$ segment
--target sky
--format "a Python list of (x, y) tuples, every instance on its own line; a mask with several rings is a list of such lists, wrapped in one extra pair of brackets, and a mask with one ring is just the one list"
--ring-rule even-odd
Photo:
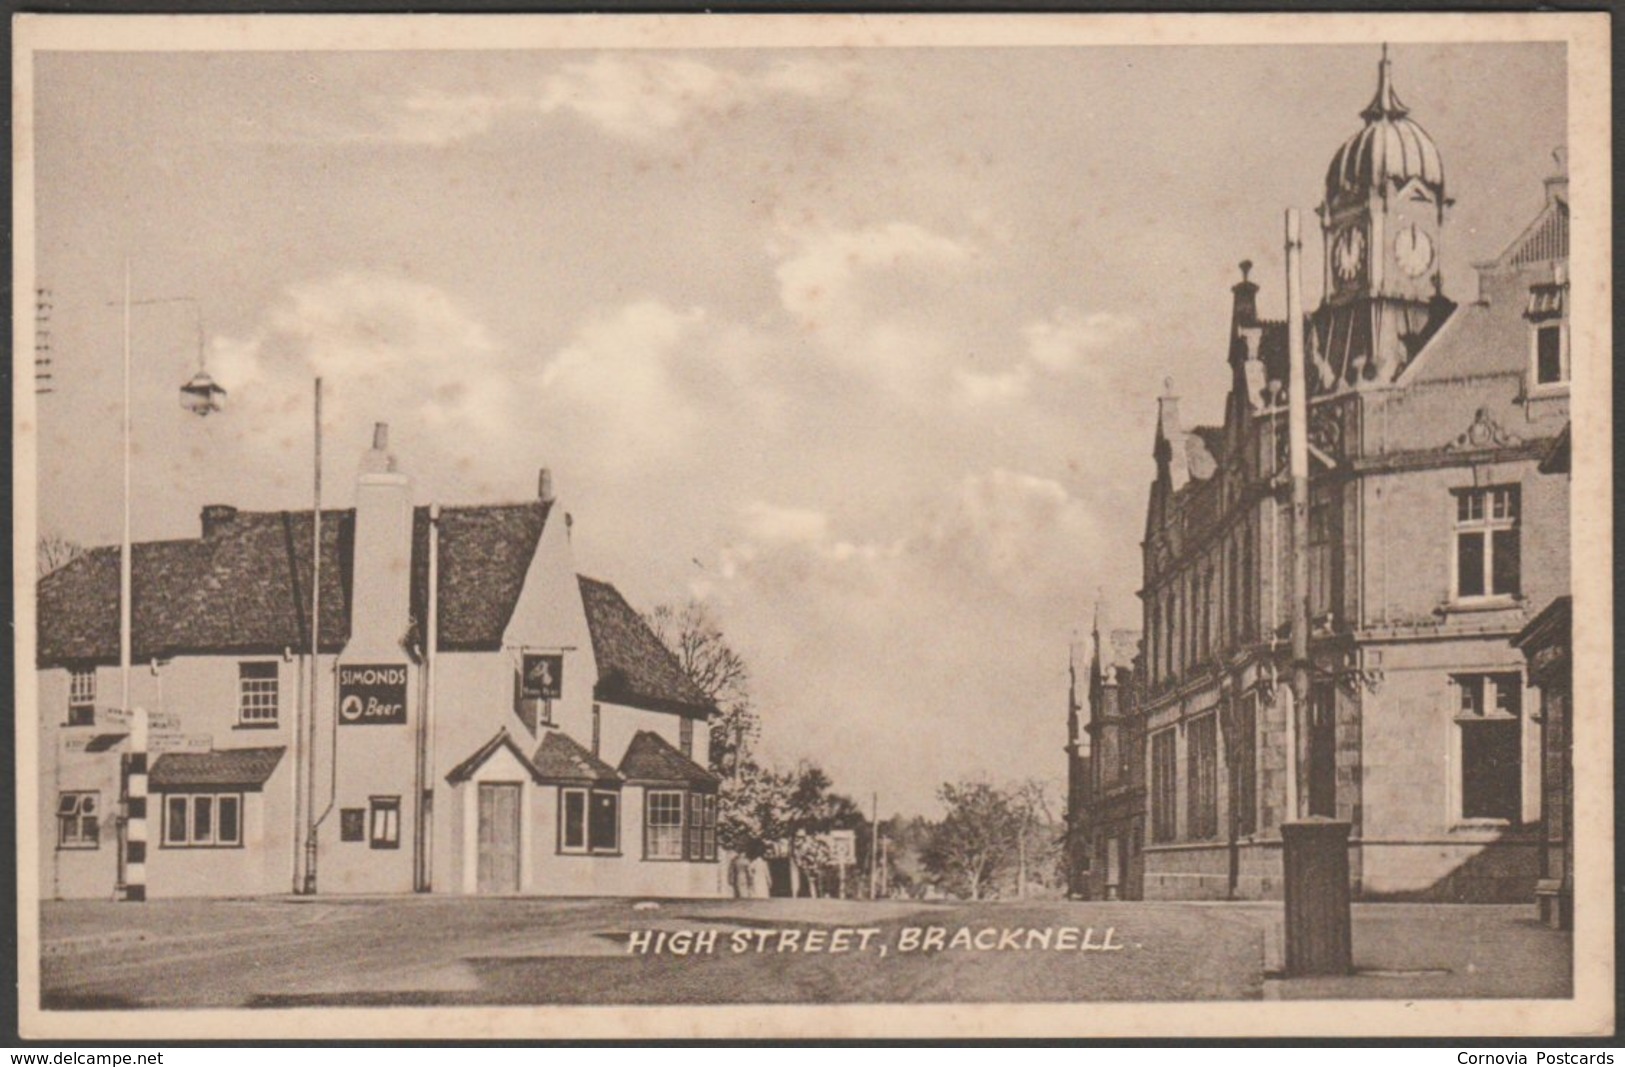
[[(1222, 417), (1230, 287), (1249, 258), (1265, 315), (1282, 314), (1282, 210), (1305, 211), (1307, 302), (1317, 301), (1321, 245), (1313, 223), (1327, 164), (1375, 90), (1376, 46), (1292, 46), (789, 49), (330, 53), (40, 53), (35, 60), (37, 284), (50, 289), (54, 392), (40, 397), (39, 529), (93, 545), (118, 540), (121, 299), (129, 262), (133, 310), (135, 539), (196, 537), (199, 507), (308, 508), (312, 465), (311, 379), (324, 377), (324, 503), (346, 507), (373, 422), (383, 420), (419, 503), (476, 504), (530, 499), (541, 467), (551, 467), (581, 572), (614, 582), (637, 607), (702, 598), (748, 663), (769, 758), (820, 762), (844, 793), (880, 796), (882, 812), (934, 812), (937, 784), (963, 778), (1063, 780), (1069, 644), (1085, 639), (1099, 599), (1112, 626), (1137, 628), (1140, 544), (1158, 397), (1169, 379), (1188, 424)], [(1566, 126), (1564, 50), (1553, 44), (1406, 44), (1393, 49), (1397, 92), (1439, 145), (1453, 206), (1441, 250), (1447, 295), (1473, 298), (1472, 263), (1494, 257), (1536, 212)], [(198, 421), (175, 401), (200, 359), (229, 392), (227, 412)]]

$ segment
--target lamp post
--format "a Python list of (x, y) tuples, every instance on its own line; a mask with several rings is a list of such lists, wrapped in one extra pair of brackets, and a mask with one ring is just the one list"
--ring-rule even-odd
[(213, 382), (206, 372), (201, 309), (196, 298), (172, 297), (132, 300), (130, 263), (126, 260), (123, 299), (123, 379), (122, 446), (123, 488), (120, 558), (120, 658), (122, 710), (130, 716), (130, 745), (124, 761), (124, 831), (115, 896), (121, 901), (142, 902), (146, 899), (145, 867), (147, 842), (148, 722), (145, 709), (131, 708), (131, 689), (133, 630), (133, 553), (131, 533), (131, 495), (132, 415), (131, 392), (132, 347), (131, 312), (135, 306), (188, 303), (195, 311), (199, 371), (180, 388), (180, 401), (184, 409), (201, 417), (223, 409), (226, 391)]

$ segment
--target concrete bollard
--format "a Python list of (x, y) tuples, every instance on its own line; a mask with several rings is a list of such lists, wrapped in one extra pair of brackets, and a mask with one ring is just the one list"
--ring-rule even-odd
[(1321, 819), (1282, 824), (1285, 885), (1285, 924), (1286, 976), (1291, 977), (1346, 975), (1352, 971), (1352, 944), (1348, 854), (1347, 849), (1351, 823)]

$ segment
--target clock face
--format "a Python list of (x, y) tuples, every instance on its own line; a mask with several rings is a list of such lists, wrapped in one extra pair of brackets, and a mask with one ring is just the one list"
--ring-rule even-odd
[(1359, 277), (1363, 267), (1365, 251), (1365, 234), (1359, 226), (1352, 226), (1340, 232), (1336, 239), (1333, 250), (1333, 266), (1337, 277), (1340, 281), (1347, 282)]
[(1433, 262), (1433, 249), (1432, 242), (1428, 235), (1413, 223), (1400, 231), (1396, 236), (1394, 249), (1396, 263), (1407, 275), (1415, 277), (1424, 273)]

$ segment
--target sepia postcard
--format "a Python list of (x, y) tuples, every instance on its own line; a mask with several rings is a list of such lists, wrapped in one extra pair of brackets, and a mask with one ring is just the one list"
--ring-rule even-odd
[(151, 1040), (1601, 1035), (1613, 1032), (1610, 87), (1607, 14), (1414, 15), (18, 16), (13, 20), (15, 612), (20, 1024), (25, 1038)]

